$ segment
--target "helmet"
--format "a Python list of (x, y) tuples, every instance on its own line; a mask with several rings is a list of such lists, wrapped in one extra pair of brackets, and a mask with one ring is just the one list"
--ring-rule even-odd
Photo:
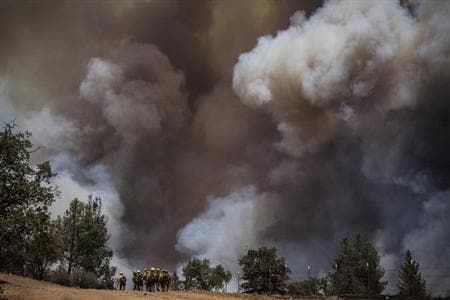
[(160, 271), (160, 269), (158, 268), (155, 269), (158, 271)]
[(137, 273), (140, 273), (140, 270), (137, 270)]
[(118, 273), (121, 275), (123, 275), (123, 272)]
[(145, 272), (149, 269), (146, 268), (144, 268), (144, 272)]
[(155, 271), (155, 268), (153, 267), (151, 267), (150, 270)]

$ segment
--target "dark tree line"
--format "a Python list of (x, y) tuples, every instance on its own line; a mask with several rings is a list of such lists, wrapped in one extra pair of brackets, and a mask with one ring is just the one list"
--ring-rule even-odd
[[(377, 299), (382, 293), (388, 282), (382, 280), (385, 271), (380, 267), (380, 259), (376, 250), (362, 235), (357, 235), (354, 240), (343, 239), (337, 249), (332, 272), (321, 278), (310, 278), (300, 281), (288, 281), (289, 270), (282, 257), (277, 256), (276, 249), (263, 247), (256, 250), (249, 250), (239, 261), (243, 274), (243, 282), (240, 286), (244, 292), (264, 294), (289, 294), (295, 297), (308, 296), (329, 296), (336, 295), (346, 298), (364, 298)], [(407, 251), (404, 261), (400, 269), (398, 285), (399, 292), (398, 299), (425, 300), (431, 298), (419, 269), (419, 264), (412, 259), (411, 253)]]
[(31, 135), (27, 132), (16, 132), (14, 125), (8, 124), (0, 134), (0, 271), (33, 277), (40, 280), (44, 279), (56, 281), (64, 284), (91, 287), (112, 287), (115, 269), (110, 267), (112, 252), (108, 245), (109, 236), (106, 227), (107, 220), (102, 211), (101, 199), (89, 197), (87, 203), (74, 199), (64, 215), (52, 221), (49, 208), (58, 196), (58, 190), (51, 185), (51, 179), (57, 174), (53, 173), (49, 162), (44, 162), (35, 166), (31, 162), (31, 155), (40, 149), (34, 147), (30, 139)]

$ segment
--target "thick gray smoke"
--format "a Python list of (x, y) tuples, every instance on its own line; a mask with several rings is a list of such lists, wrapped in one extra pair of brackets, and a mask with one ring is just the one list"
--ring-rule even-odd
[(283, 190), (282, 212), (278, 224), (267, 230), (268, 238), (287, 245), (282, 249), (288, 253), (298, 253), (298, 248), (320, 268), (327, 268), (326, 264), (319, 262), (324, 251), (313, 252), (318, 239), (332, 248), (326, 241), (337, 242), (336, 238), (354, 233), (355, 229), (366, 233), (380, 245), (390, 280), (394, 279), (397, 271), (391, 272), (399, 264), (392, 264), (392, 254), (397, 255), (410, 248), (426, 269), (435, 271), (427, 279), (433, 289), (442, 291), (449, 283), (445, 267), (450, 261), (450, 239), (443, 234), (450, 229), (447, 215), (450, 204), (448, 196), (449, 170), (445, 166), (449, 158), (442, 150), (449, 145), (443, 138), (448, 133), (449, 109), (447, 104), (450, 60), (448, 53), (450, 47), (449, 24), (450, 4), (442, 2), (424, 2), (412, 7), (412, 14), (393, 1), (330, 1), (307, 20), (302, 12), (292, 15), (290, 27), (274, 36), (261, 37), (255, 49), (241, 55), (234, 70), (233, 87), (244, 104), (270, 112), (281, 136), (276, 146), (293, 163), (276, 166), (274, 170), (286, 170), (295, 181)]
[(59, 175), (55, 182), (60, 186), (62, 197), (55, 203), (54, 212), (59, 214), (73, 197), (86, 197), (90, 192), (102, 196), (110, 218), (109, 226), (117, 262), (122, 269), (161, 264), (173, 270), (191, 256), (206, 257), (236, 272), (238, 258), (249, 247), (274, 244), (286, 258), (295, 279), (305, 278), (308, 264), (315, 275), (329, 271), (336, 246), (340, 238), (363, 232), (377, 245), (393, 291), (401, 256), (409, 248), (424, 268), (425, 277), (434, 293), (444, 292), (449, 283), (448, 270), (450, 261), (449, 212), (450, 161), (448, 136), (450, 132), (450, 108), (447, 100), (450, 95), (450, 5), (442, 1), (411, 2), (377, 1), (328, 1), (319, 9), (319, 1), (232, 1), (105, 2), (79, 3), (56, 1), (38, 5), (5, 0), (1, 5), (0, 77), (1, 121), (15, 119), (20, 126), (30, 130), (41, 150), (35, 160), (49, 159)]

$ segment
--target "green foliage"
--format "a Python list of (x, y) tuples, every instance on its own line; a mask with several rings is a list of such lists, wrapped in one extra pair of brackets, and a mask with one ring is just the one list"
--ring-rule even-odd
[(276, 248), (261, 247), (257, 250), (248, 250), (247, 254), (239, 259), (239, 264), (242, 269), (244, 282), (240, 285), (245, 292), (256, 293), (282, 293), (286, 292), (286, 286), (288, 278), (288, 274), (290, 271), (287, 266), (283, 257), (278, 257), (276, 253)]
[(221, 266), (220, 264), (215, 267), (211, 269), (209, 280), (209, 284), (211, 288), (217, 291), (222, 290), (224, 289), (226, 284), (230, 281), (232, 277), (231, 272), (224, 269), (222, 265)]
[(195, 258), (193, 258), (184, 266), (182, 271), (185, 278), (184, 285), (185, 285), (185, 289), (189, 290), (193, 289), (210, 290), (208, 279), (209, 274), (210, 270), (210, 262), (207, 258), (202, 260)]
[(31, 134), (27, 132), (14, 133), (14, 125), (8, 124), (0, 134), (0, 217), (23, 210), (45, 211), (50, 204), (54, 201), (55, 191), (51, 186), (48, 186), (50, 180), (54, 175), (51, 170), (49, 162), (39, 163), (35, 169), (30, 165), (30, 156), (35, 150), (30, 140)]
[(49, 272), (45, 278), (45, 280), (55, 283), (67, 286), (77, 287), (84, 288), (97, 288), (95, 289), (104, 288), (110, 288), (109, 286), (105, 286), (102, 281), (97, 278), (96, 274), (90, 272), (86, 272), (81, 270), (77, 270), (68, 275), (67, 271), (61, 268), (57, 268), (59, 269)]
[(309, 296), (318, 295), (318, 286), (317, 279), (313, 278), (305, 280), (289, 282), (287, 286), (288, 292), (289, 295), (296, 296)]
[(346, 238), (342, 240), (336, 254), (335, 263), (333, 267), (335, 271), (331, 276), (331, 279), (334, 291), (339, 295), (356, 296), (376, 296), (380, 295), (388, 282), (380, 281), (384, 274), (384, 270), (379, 266), (379, 257), (375, 248), (361, 235), (357, 235), (354, 241), (350, 241)]
[(211, 267), (210, 262), (207, 258), (202, 260), (194, 258), (187, 262), (182, 271), (185, 278), (184, 285), (185, 289), (190, 290), (194, 289), (207, 291), (223, 289), (226, 284), (231, 280), (231, 273), (227, 271), (220, 265), (214, 266), (216, 267)]
[(54, 175), (48, 162), (41, 163), (34, 167), (30, 163), (31, 154), (36, 150), (30, 140), (31, 135), (27, 132), (14, 132), (14, 125), (8, 124), (0, 134), (0, 270), (20, 274), (30, 274), (38, 278), (42, 278), (47, 266), (54, 262), (58, 254), (55, 246), (56, 240), (48, 209), (58, 192), (50, 185), (50, 180)]
[(32, 222), (30, 240), (27, 244), (25, 253), (27, 258), (26, 267), (27, 272), (35, 278), (42, 280), (48, 268), (61, 257), (60, 244), (60, 238), (57, 234), (55, 225), (46, 214), (34, 215)]
[(56, 221), (59, 235), (61, 236), (61, 242), (63, 254), (62, 265), (67, 266), (67, 273), (71, 274), (74, 270), (78, 271), (82, 271), (94, 274), (100, 280), (106, 282), (112, 282), (115, 270), (110, 267), (110, 261), (113, 254), (108, 244), (109, 237), (106, 226), (107, 220), (106, 216), (102, 212), (102, 203), (100, 198), (93, 198), (90, 196), (87, 203), (82, 202), (76, 199), (71, 202), (63, 217), (59, 217)]
[[(90, 197), (88, 203), (83, 203), (77, 200), (73, 201), (63, 217), (59, 217), (57, 221), (52, 221), (48, 209), (58, 194), (56, 189), (50, 185), (50, 180), (54, 175), (48, 162), (44, 162), (33, 167), (30, 161), (32, 153), (36, 150), (30, 140), (31, 134), (27, 132), (14, 132), (14, 125), (6, 125), (5, 129), (0, 133), (0, 271), (32, 276), (39, 279), (43, 279), (50, 266), (59, 260), (62, 264), (68, 266), (68, 278), (59, 277), (63, 284), (65, 280), (67, 285), (76, 285), (82, 287), (113, 287), (113, 278), (116, 269), (110, 267), (112, 252), (107, 243), (109, 238), (106, 227), (107, 218), (101, 212), (102, 204), (99, 198), (94, 199)], [(76, 271), (73, 275), (72, 268)]]
[(289, 282), (287, 286), (288, 294), (294, 297), (303, 296), (328, 296), (332, 295), (332, 292), (330, 284), (329, 279), (325, 277), (326, 278), (312, 278), (301, 281), (295, 281)]
[(182, 290), (182, 283), (178, 276), (176, 272), (174, 272), (171, 278), (173, 278), (172, 279), (171, 283), (172, 287), (171, 289), (176, 291), (181, 290)]
[(401, 299), (422, 300), (429, 299), (430, 295), (426, 288), (426, 284), (424, 279), (423, 279), (419, 270), (419, 263), (413, 260), (411, 253), (408, 249), (405, 256), (404, 261), (400, 269), (398, 286), (399, 290), (399, 298)]

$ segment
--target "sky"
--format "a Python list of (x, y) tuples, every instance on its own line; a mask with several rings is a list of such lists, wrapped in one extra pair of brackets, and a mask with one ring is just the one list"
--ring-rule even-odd
[(292, 279), (305, 279), (309, 264), (312, 276), (320, 276), (330, 271), (336, 247), (341, 239), (363, 233), (376, 247), (390, 284), (386, 291), (393, 291), (401, 259), (408, 248), (420, 264), (428, 286), (436, 294), (444, 294), (450, 285), (450, 141), (450, 3), (443, 1), (297, 1), (253, 0), (201, 1), (5, 1), (0, 2), (0, 122), (14, 121), (20, 129), (29, 130), (40, 149), (32, 158), (36, 163), (47, 159), (58, 174), (54, 181), (62, 193), (51, 209), (54, 215), (61, 214), (73, 198), (87, 199), (88, 194), (102, 197), (109, 220), (110, 241), (118, 268), (128, 270), (154, 265), (177, 271), (189, 257), (209, 258), (214, 264), (220, 263), (236, 275), (238, 258), (249, 248), (274, 245), (290, 266)]

